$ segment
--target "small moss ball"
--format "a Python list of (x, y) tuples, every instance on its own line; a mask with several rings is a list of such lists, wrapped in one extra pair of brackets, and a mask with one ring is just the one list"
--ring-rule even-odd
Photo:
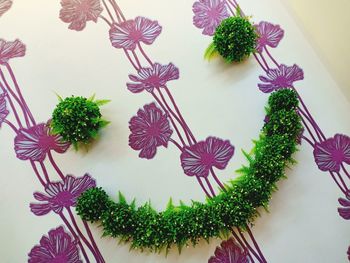
[(288, 110), (295, 109), (298, 107), (299, 102), (297, 93), (294, 90), (286, 88), (285, 89), (281, 89), (271, 94), (268, 101), (271, 111), (278, 111), (282, 109)]
[(107, 209), (110, 202), (109, 198), (106, 192), (102, 188), (98, 187), (94, 187), (89, 189), (84, 192), (78, 197), (76, 209), (78, 214), (83, 220), (93, 222), (98, 221), (102, 215)]
[(214, 45), (219, 54), (228, 62), (240, 62), (242, 61), (255, 51), (256, 44), (258, 36), (255, 28), (247, 18), (238, 16), (234, 17), (230, 17), (223, 20), (216, 30), (213, 41), (214, 41)]
[(63, 140), (70, 142), (76, 146), (78, 142), (86, 144), (88, 143), (97, 136), (99, 129), (103, 127), (105, 123), (105, 121), (101, 119), (101, 115), (99, 107), (97, 103), (92, 100), (82, 97), (76, 97), (72, 96), (60, 101), (54, 110), (51, 123), (52, 131), (55, 134), (60, 134), (63, 138)]

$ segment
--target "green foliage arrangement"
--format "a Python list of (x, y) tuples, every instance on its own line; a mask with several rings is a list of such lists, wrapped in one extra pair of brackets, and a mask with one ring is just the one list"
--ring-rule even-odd
[(248, 18), (240, 16), (239, 11), (237, 16), (224, 19), (221, 23), (216, 29), (213, 39), (213, 41), (207, 49), (205, 53), (205, 58), (210, 59), (217, 53), (221, 55), (227, 62), (240, 62), (247, 58), (255, 51), (258, 35), (255, 28), (249, 20)]
[(99, 107), (109, 102), (108, 100), (95, 100), (95, 96), (90, 97), (89, 99), (82, 97), (76, 97), (72, 96), (64, 99), (58, 96), (59, 98), (59, 103), (53, 111), (51, 125), (53, 134), (60, 134), (65, 141), (72, 143), (76, 150), (80, 144), (86, 145), (96, 138), (100, 129), (106, 126), (109, 122), (103, 119)]
[(214, 237), (225, 237), (234, 226), (244, 228), (259, 215), (258, 208), (263, 206), (266, 210), (272, 194), (277, 188), (276, 182), (285, 176), (285, 169), (289, 164), (293, 164), (292, 154), (296, 151), (297, 139), (301, 131), (301, 121), (296, 109), (298, 105), (297, 95), (293, 90), (284, 89), (275, 92), (270, 96), (267, 108), (267, 121), (264, 126), (258, 140), (254, 141), (254, 149), (249, 153), (243, 152), (249, 162), (237, 172), (241, 175), (225, 185), (226, 189), (220, 192), (216, 197), (209, 199), (204, 203), (192, 201), (192, 205), (187, 205), (182, 202), (177, 207), (170, 201), (165, 211), (159, 212), (152, 208), (150, 202), (137, 208), (134, 201), (129, 204), (120, 192), (119, 201), (115, 202), (107, 197), (106, 192), (100, 188), (93, 188), (86, 191), (77, 200), (77, 211), (83, 220), (101, 223), (104, 235), (118, 238), (123, 242), (131, 242), (131, 249), (149, 249), (154, 252), (159, 252), (164, 248), (167, 252), (173, 244), (177, 245), (180, 251), (182, 247), (191, 244), (196, 245), (200, 239), (208, 240)]

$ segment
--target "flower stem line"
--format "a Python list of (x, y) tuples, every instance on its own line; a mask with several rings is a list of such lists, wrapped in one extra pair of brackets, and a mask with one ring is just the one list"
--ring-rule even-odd
[(319, 131), (315, 125), (314, 126), (313, 122), (307, 114), (299, 107), (298, 106), (298, 110), (303, 116), (300, 117), (304, 118), (305, 122), (308, 121), (311, 125), (315, 132), (317, 137), (318, 137), (320, 143), (323, 139)]
[(43, 162), (39, 162), (40, 165), (42, 169), (44, 176), (48, 185), (50, 182), (49, 176), (45, 165)]
[(142, 67), (139, 59), (135, 51), (133, 50), (131, 51), (135, 59), (137, 65), (140, 70)]
[(142, 47), (140, 43), (138, 43), (138, 47), (140, 51), (143, 56), (147, 61), (150, 65), (151, 66), (155, 65), (154, 64), (145, 52)]
[(75, 228), (77, 233), (80, 238), (85, 244), (89, 249), (96, 259), (98, 259), (97, 263), (98, 262), (99, 263), (101, 262), (99, 258), (101, 257), (98, 254), (86, 238), (79, 228), (72, 212), (70, 208), (71, 207), (67, 207), (67, 210), (74, 227)]
[(344, 193), (345, 196), (347, 191), (346, 185), (345, 187), (344, 185), (345, 189), (342, 187), (336, 178), (333, 172), (330, 172), (331, 175), (334, 181), (337, 185), (340, 190)]
[(267, 74), (268, 71), (265, 67), (261, 62), (257, 55), (254, 53), (253, 55), (260, 66)]
[(215, 173), (214, 169), (212, 168), (211, 167), (210, 171), (214, 179), (223, 191), (226, 191), (226, 189), (219, 179), (218, 178)]
[(190, 145), (192, 145), (191, 139), (189, 135), (186, 127), (180, 119), (179, 116), (176, 115), (167, 102), (162, 92), (161, 93), (161, 89), (157, 89), (158, 92), (160, 96), (163, 103), (167, 109), (168, 111), (173, 117), (179, 123), (182, 128), (184, 132), (186, 137), (189, 144)]
[(278, 67), (280, 67), (280, 65), (274, 58), (271, 54), (266, 46), (265, 45), (264, 49), (266, 53), (273, 63)]
[(234, 8), (235, 8), (233, 4), (234, 3), (232, 3), (228, 0), (226, 0), (226, 5), (230, 12), (232, 16), (235, 16), (236, 15), (232, 8), (231, 9), (230, 3), (233, 7)]
[(174, 140), (175, 139), (170, 138), (169, 141), (173, 143), (182, 153), (183, 149), (179, 143)]
[(265, 68), (268, 70), (266, 71), (270, 70), (270, 68), (264, 56), (260, 53), (258, 53), (261, 58), (261, 61), (262, 59), (264, 66), (265, 64)]
[(112, 23), (110, 21), (109, 22), (107, 18), (102, 15), (99, 15), (99, 17), (107, 23), (109, 27), (112, 27)]
[(23, 96), (17, 80), (13, 71), (10, 65), (11, 64), (6, 63), (5, 65), (15, 86), (15, 88), (18, 94), (21, 101), (22, 101), (23, 105), (24, 106), (29, 117), (32, 122), (33, 125), (37, 124), (36, 123), (34, 118)]
[(4, 121), (3, 119), (3, 123), (7, 124), (17, 135), (18, 133), (18, 131), (14, 124), (13, 124), (9, 121), (5, 119)]
[(343, 163), (342, 162), (341, 167), (343, 171), (350, 180), (350, 175), (346, 168), (345, 167)]
[(262, 260), (257, 253), (250, 245), (248, 241), (246, 239), (243, 233), (240, 228), (237, 228), (239, 234), (243, 241), (245, 245), (251, 252), (257, 260), (261, 263), (267, 263), (267, 262)]
[(243, 249), (247, 252), (247, 255), (250, 259), (252, 263), (255, 263), (255, 261), (251, 254), (251, 253), (237, 233), (232, 229), (231, 232), (233, 236), (240, 245), (242, 248)]
[(77, 242), (79, 246), (86, 261), (86, 263), (90, 263), (90, 261), (84, 247), (81, 242), (81, 241), (75, 232), (73, 228), (67, 219), (62, 212), (59, 214), (62, 220), (65, 224)]
[(112, 15), (110, 10), (109, 9), (108, 5), (106, 4), (105, 0), (102, 0), (102, 2), (107, 12), (113, 23), (115, 23), (115, 21)]
[(251, 231), (249, 226), (247, 225), (246, 229), (257, 251), (263, 262), (267, 263), (267, 261), (264, 256), (261, 250), (258, 245), (256, 240)]
[(314, 142), (315, 144), (317, 141), (317, 140), (309, 127), (305, 120), (303, 116), (301, 116), (301, 118), (303, 125), (306, 129)]
[(214, 190), (208, 178), (209, 177), (205, 177), (205, 180), (212, 195), (212, 197), (215, 197), (216, 195)]
[(172, 115), (169, 113), (167, 109), (162, 102), (157, 96), (154, 92), (151, 92), (151, 93), (154, 98), (164, 111), (164, 112), (168, 114), (169, 119), (172, 124), (172, 125), (176, 132), (183, 146), (186, 146), (186, 144), (176, 124), (173, 119)]
[(55, 170), (62, 180), (66, 177), (64, 175), (63, 173), (58, 166), (55, 161), (52, 155), (51, 151), (48, 152), (48, 157), (50, 162)]
[(11, 108), (16, 120), (19, 127), (19, 128), (23, 128), (23, 126), (20, 119), (14, 104), (12, 100), (10, 95), (7, 92), (7, 91), (3, 85), (1, 81), (0, 82), (0, 87), (5, 94), (6, 92), (6, 96), (7, 98)]
[(208, 198), (211, 198), (212, 197), (210, 193), (208, 192), (203, 183), (204, 182), (202, 182), (200, 177), (196, 176), (196, 178), (203, 191), (204, 191)]
[(117, 15), (120, 16), (123, 21), (126, 21), (126, 19), (122, 11), (118, 5), (115, 0), (109, 0), (113, 6)]
[(306, 141), (306, 142), (310, 144), (310, 147), (311, 145), (314, 149), (315, 144), (308, 138), (306, 136), (302, 136), (301, 138)]
[(129, 61), (132, 65), (136, 71), (139, 71), (139, 69), (136, 65), (132, 59), (130, 55), (126, 49), (123, 49), (125, 54), (126, 54), (127, 57)]
[(36, 175), (39, 181), (42, 185), (45, 189), (46, 184), (43, 179), (42, 179), (36, 166), (34, 161), (30, 161), (32, 167), (34, 171), (34, 172)]
[(14, 92), (9, 84), (6, 79), (3, 72), (0, 67), (0, 75), (3, 82), (6, 88), (7, 92), (7, 93), (9, 96), (11, 95), (21, 109), (23, 113), (24, 118), (27, 126), (28, 127), (30, 126), (27, 114), (27, 112), (24, 106), (22, 101), (19, 98)]

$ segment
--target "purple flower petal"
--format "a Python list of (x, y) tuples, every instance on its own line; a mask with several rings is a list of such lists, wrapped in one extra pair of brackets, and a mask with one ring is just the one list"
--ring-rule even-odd
[(162, 28), (157, 21), (153, 21), (147, 18), (142, 17), (138, 16), (133, 20), (128, 20), (119, 24), (114, 24), (112, 28), (111, 28), (109, 32), (111, 44), (116, 48), (121, 48), (129, 50), (134, 50), (138, 44), (142, 42), (148, 45), (152, 44), (155, 40), (160, 34), (162, 30)]
[(13, 0), (0, 0), (0, 17), (5, 13), (11, 8), (13, 2), (11, 1)]
[(25, 54), (26, 48), (24, 44), (19, 40), (17, 39), (14, 41), (6, 41), (2, 39), (0, 39), (0, 64), (4, 64), (8, 63), (10, 59), (18, 57), (23, 57)]
[(33, 247), (28, 256), (29, 256), (28, 263), (46, 263), (50, 262), (63, 263), (83, 263), (80, 259), (79, 252), (76, 242), (73, 241), (71, 236), (65, 232), (62, 226), (55, 229), (49, 231), (48, 236), (43, 236), (40, 241), (40, 244)]
[(234, 153), (234, 148), (229, 141), (225, 141), (221, 139), (214, 137), (209, 137), (204, 141), (200, 141), (193, 145), (188, 147), (184, 147), (183, 151), (180, 157), (182, 166), (185, 174), (189, 176), (207, 177), (211, 168), (215, 167), (222, 170), (226, 167), (229, 161), (232, 157)]
[(215, 31), (217, 27), (225, 18), (229, 17), (226, 6), (225, 2), (222, 0), (199, 0), (194, 3), (192, 8), (194, 15), (193, 20), (193, 24), (198, 28), (203, 29), (202, 34), (211, 36), (214, 35)]
[(217, 247), (215, 251), (215, 256), (213, 256), (209, 259), (208, 263), (249, 263), (250, 261), (249, 262), (247, 251), (243, 250), (234, 240), (233, 238), (228, 239), (230, 240), (224, 241), (222, 242), (220, 247)]
[(103, 10), (99, 0), (61, 0), (61, 4), (62, 8), (60, 11), (60, 19), (66, 23), (70, 23), (69, 29), (73, 30), (80, 31), (84, 29), (87, 21), (91, 21), (96, 22), (99, 16)]
[(339, 198), (338, 200), (339, 204), (343, 206), (342, 208), (338, 208), (338, 212), (340, 216), (344, 218), (346, 220), (350, 220), (350, 193), (349, 191), (346, 195), (346, 198)]
[(343, 162), (350, 164), (350, 137), (341, 134), (337, 134), (332, 138), (330, 138), (325, 141), (320, 143), (316, 143), (314, 149), (314, 155), (315, 161), (319, 169), (323, 171), (338, 172), (340, 171), (340, 167)]
[(284, 33), (283, 29), (281, 29), (279, 25), (275, 25), (271, 23), (263, 21), (256, 26), (259, 37), (257, 42), (257, 46), (256, 48), (258, 52), (262, 52), (264, 47), (269, 46), (274, 48), (277, 47), (284, 35)]
[(162, 146), (167, 147), (168, 141), (170, 140), (172, 133), (169, 122), (166, 114), (153, 103), (150, 104), (145, 106), (137, 112), (137, 116), (132, 117), (129, 123), (129, 126), (131, 133), (129, 137), (129, 144), (131, 148), (138, 151), (141, 150), (139, 156), (140, 158), (151, 159), (155, 156), (157, 147)]
[(266, 76), (259, 76), (259, 79), (265, 83), (259, 83), (258, 86), (261, 91), (265, 93), (269, 93), (276, 90), (284, 88), (289, 88), (293, 87), (294, 82), (297, 81), (301, 80), (304, 78), (304, 74), (302, 69), (298, 66), (295, 64), (292, 66), (287, 66), (283, 64), (282, 64), (277, 68), (268, 70)]

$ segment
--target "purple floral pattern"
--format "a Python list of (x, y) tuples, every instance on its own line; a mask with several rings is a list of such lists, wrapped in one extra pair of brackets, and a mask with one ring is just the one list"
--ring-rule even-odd
[(79, 251), (75, 241), (73, 241), (71, 236), (65, 232), (62, 226), (55, 229), (50, 230), (47, 236), (43, 236), (40, 241), (40, 244), (33, 247), (29, 254), (28, 253), (29, 258), (28, 262), (31, 263), (82, 263), (82, 260), (80, 260)]
[(100, 3), (100, 0), (61, 0), (61, 4), (62, 8), (60, 12), (60, 19), (64, 22), (69, 24), (69, 29), (79, 31), (83, 30), (86, 26), (87, 21), (92, 21), (96, 23), (99, 16), (103, 10)]
[(5, 13), (11, 8), (13, 2), (11, 1), (13, 0), (0, 0), (0, 17)]
[(52, 211), (58, 214), (62, 212), (64, 208), (75, 207), (77, 199), (80, 195), (82, 193), (88, 189), (97, 186), (95, 181), (90, 175), (86, 174), (82, 177), (76, 178), (71, 175), (66, 176), (63, 181), (49, 183), (45, 188), (46, 193), (34, 192), (34, 198), (41, 203), (31, 203), (30, 208), (33, 213), (38, 216), (42, 216), (47, 214)]
[(112, 44), (115, 48), (122, 48), (128, 50), (134, 50), (139, 43), (143, 43), (149, 45), (151, 45), (160, 34), (162, 30), (162, 28), (157, 21), (153, 21), (147, 18), (142, 17), (138, 16), (133, 20), (128, 20), (119, 24), (114, 24), (109, 33), (110, 35), (110, 40)]
[(26, 48), (24, 44), (19, 40), (17, 39), (14, 41), (6, 41), (2, 39), (0, 39), (0, 64), (4, 64), (8, 63), (10, 59), (17, 57), (23, 57), (25, 54)]
[(249, 263), (250, 261), (248, 258), (248, 252), (244, 250), (237, 244), (233, 238), (228, 239), (230, 240), (224, 241), (222, 242), (220, 247), (217, 247), (215, 251), (215, 256), (213, 256), (209, 259), (208, 263)]
[(37, 161), (41, 162), (45, 159), (47, 154), (52, 150), (58, 153), (62, 153), (66, 152), (70, 145), (69, 143), (62, 141), (61, 136), (57, 135), (50, 135), (50, 129), (48, 124), (41, 123), (41, 124), (36, 125), (29, 128), (24, 128), (20, 129), (14, 141), (16, 154), (18, 159), (25, 160)]
[(350, 220), (350, 192), (349, 190), (346, 194), (346, 198), (339, 198), (338, 200), (339, 204), (343, 206), (344, 207), (338, 208), (338, 212), (340, 216), (346, 220)]
[(9, 112), (7, 109), (6, 104), (6, 95), (7, 94), (4, 93), (0, 94), (0, 129), (2, 124), (3, 123), (7, 116), (8, 116)]
[(225, 169), (229, 161), (234, 155), (234, 148), (229, 141), (225, 141), (221, 139), (214, 137), (208, 137), (205, 141), (201, 141), (191, 146), (186, 146), (183, 151), (180, 157), (181, 161), (181, 164), (185, 174), (189, 176), (207, 177), (211, 168), (215, 167), (222, 170)]
[(322, 142), (316, 142), (314, 149), (314, 155), (315, 161), (319, 169), (323, 171), (338, 172), (340, 171), (340, 167), (343, 162), (350, 164), (350, 137), (346, 135), (341, 134), (337, 134), (332, 138), (330, 138)]
[(129, 144), (131, 148), (138, 151), (140, 150), (139, 157), (147, 159), (152, 159), (156, 154), (157, 147), (162, 146), (167, 147), (169, 141), (171, 137), (172, 133), (167, 116), (167, 115), (153, 103), (150, 104), (145, 106), (137, 112), (137, 116), (132, 117), (130, 121), (130, 126), (129, 126), (131, 133), (129, 137)]
[(152, 67), (142, 68), (138, 71), (138, 75), (129, 74), (129, 79), (135, 83), (127, 83), (127, 86), (130, 91), (134, 93), (138, 93), (145, 90), (152, 93), (154, 89), (160, 88), (166, 85), (168, 81), (175, 80), (179, 78), (179, 72), (178, 68), (171, 63), (167, 65), (162, 65), (156, 62)]
[(289, 88), (293, 87), (293, 83), (300, 80), (304, 79), (304, 74), (302, 69), (296, 65), (291, 66), (287, 66), (283, 64), (282, 64), (277, 68), (273, 69), (269, 69), (267, 72), (267, 76), (260, 76), (259, 79), (264, 83), (259, 83), (258, 86), (261, 91), (265, 93), (269, 93), (282, 88)]
[(203, 34), (211, 36), (214, 35), (215, 31), (217, 27), (221, 22), (221, 21), (230, 16), (227, 11), (226, 4), (223, 0), (198, 0), (193, 5), (193, 11), (194, 15), (193, 20), (193, 24), (197, 27), (203, 30)]
[(261, 53), (266, 46), (269, 46), (273, 48), (276, 48), (281, 40), (284, 36), (284, 32), (279, 25), (275, 25), (271, 23), (263, 21), (256, 25), (256, 26), (259, 37), (257, 43), (257, 45), (256, 50)]

